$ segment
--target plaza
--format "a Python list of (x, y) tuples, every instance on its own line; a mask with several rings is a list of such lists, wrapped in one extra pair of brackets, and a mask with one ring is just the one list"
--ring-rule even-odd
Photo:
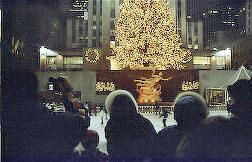
[[(205, 152), (206, 156), (213, 157), (251, 155), (251, 116), (252, 38), (252, 5), (251, 0), (71, 0), (55, 0), (51, 1), (39, 0), (4, 0), (0, 3), (1, 25), (1, 58), (1, 90), (2, 94), (1, 139), (4, 159), (10, 159), (46, 157), (67, 158), (73, 155), (72, 149), (82, 138), (82, 142), (93, 143), (85, 146), (86, 152), (80, 154), (96, 155), (97, 138), (99, 134), (99, 150), (107, 154), (107, 145), (109, 150), (113, 150), (116, 155), (143, 156), (155, 153), (155, 149), (161, 154), (167, 151), (164, 155), (177, 155), (178, 146), (185, 144), (182, 138), (192, 135), (192, 139), (196, 137), (194, 142), (189, 141), (190, 145), (200, 149), (194, 152), (201, 156), (201, 151), (209, 150)], [(100, 110), (107, 111), (113, 115), (106, 131), (110, 139), (106, 140), (104, 130), (109, 119), (104, 118), (102, 123)], [(175, 132), (168, 131), (156, 138), (156, 134), (164, 128), (164, 122), (168, 113), (167, 126), (175, 125)], [(212, 123), (206, 117), (209, 110), (209, 116), (223, 116), (224, 118), (213, 118), (214, 131), (208, 130)], [(80, 143), (75, 147), (75, 151), (85, 151)], [(157, 143), (174, 150), (169, 152), (167, 148), (153, 147)], [(181, 98), (185, 101), (185, 109), (178, 106)], [(177, 110), (181, 112), (176, 117), (176, 122), (173, 115)], [(159, 114), (158, 110), (163, 112), (163, 117)], [(179, 94), (186, 95), (178, 99)], [(204, 124), (200, 124), (202, 120), (207, 120)], [(113, 157), (113, 153), (107, 156)], [(240, 121), (236, 122), (237, 117)]]

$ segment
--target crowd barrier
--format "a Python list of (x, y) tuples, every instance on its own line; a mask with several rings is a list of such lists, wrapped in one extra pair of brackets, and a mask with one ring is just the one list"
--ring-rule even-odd
[[(140, 105), (138, 111), (141, 113), (160, 113), (158, 114), (162, 113), (162, 110), (165, 109), (169, 111), (169, 112), (173, 112), (174, 110), (174, 106), (172, 105), (158, 106), (160, 107), (159, 109), (152, 105)], [(226, 106), (222, 106), (224, 105), (220, 106), (211, 106), (207, 107), (209, 108), (209, 111), (218, 112), (227, 111), (227, 110)]]
[(173, 106), (159, 106), (159, 108), (156, 108), (156, 106), (150, 105), (145, 105), (143, 106), (139, 106), (138, 112), (139, 111), (141, 113), (162, 113), (163, 109), (165, 109), (169, 111), (169, 112), (173, 111)]

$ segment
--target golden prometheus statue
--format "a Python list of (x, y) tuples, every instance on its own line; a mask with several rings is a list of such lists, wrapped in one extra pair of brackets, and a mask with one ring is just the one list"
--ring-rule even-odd
[(153, 103), (159, 101), (161, 101), (160, 95), (161, 93), (161, 85), (158, 83), (162, 80), (167, 81), (173, 78), (171, 77), (165, 79), (161, 76), (163, 76), (163, 73), (161, 72), (158, 73), (160, 74), (155, 74), (155, 70), (151, 70), (153, 71), (151, 77), (149, 78), (142, 77), (133, 81), (136, 82), (136, 86), (137, 86), (136, 90), (139, 94), (138, 99), (137, 98), (138, 103)]

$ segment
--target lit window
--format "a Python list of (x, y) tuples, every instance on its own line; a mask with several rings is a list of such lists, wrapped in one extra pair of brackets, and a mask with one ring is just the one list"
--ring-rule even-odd
[(51, 65), (56, 64), (56, 57), (47, 57), (47, 65)]
[(64, 56), (64, 59), (63, 64), (68, 65), (78, 65), (83, 64), (83, 57), (79, 56)]
[(193, 64), (196, 65), (210, 65), (210, 57), (196, 56), (194, 57), (193, 58)]
[(194, 44), (194, 49), (199, 49), (199, 45), (197, 43), (195, 46)]
[(225, 65), (225, 61), (224, 57), (216, 57), (216, 65)]
[(115, 46), (115, 41), (110, 41), (110, 48), (114, 48)]

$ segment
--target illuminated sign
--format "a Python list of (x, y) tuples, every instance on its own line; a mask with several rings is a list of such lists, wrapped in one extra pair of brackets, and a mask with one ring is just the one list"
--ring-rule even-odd
[(114, 82), (96, 82), (96, 92), (111, 92), (115, 90), (115, 86)]
[(197, 81), (183, 81), (182, 85), (182, 89), (183, 91), (194, 90), (198, 90), (199, 88), (199, 82)]

